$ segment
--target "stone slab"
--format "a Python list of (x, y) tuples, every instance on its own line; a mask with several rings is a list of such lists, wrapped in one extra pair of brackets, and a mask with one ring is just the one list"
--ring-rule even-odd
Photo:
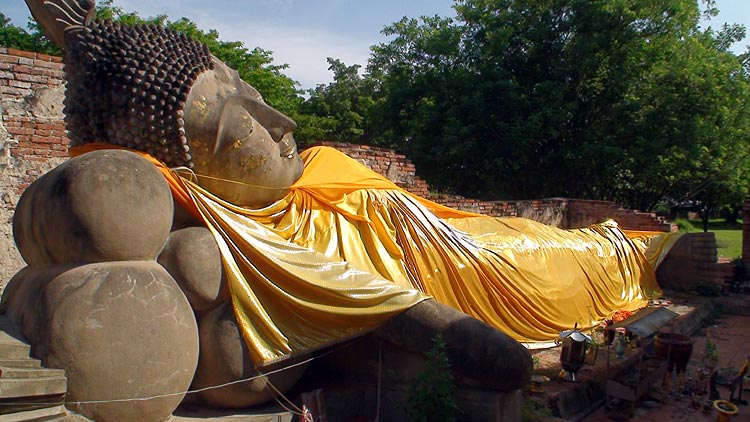
[(61, 394), (65, 394), (67, 390), (67, 378), (58, 376), (56, 377), (8, 379), (0, 378), (0, 398), (4, 399), (11, 398), (22, 398), (38, 396), (44, 396)]
[(21, 368), (41, 368), (41, 364), (40, 360), (31, 358), (5, 358), (0, 355), (0, 367)]
[(60, 369), (37, 368), (0, 367), (2, 374), (0, 378), (5, 379), (30, 379), (39, 378), (62, 377), (66, 376), (64, 370)]
[(35, 422), (58, 421), (63, 420), (67, 415), (66, 408), (62, 405), (58, 405), (52, 407), (19, 412), (7, 414), (1, 416), (3, 422)]
[(30, 351), (30, 346), (26, 344), (21, 343), (16, 340), (15, 342), (6, 342), (0, 341), (0, 356), (7, 358), (28, 358)]
[(290, 412), (275, 408), (278, 406), (263, 406), (259, 408), (245, 409), (213, 409), (191, 406), (190, 408), (180, 407), (167, 422), (268, 422), (292, 422), (294, 415)]

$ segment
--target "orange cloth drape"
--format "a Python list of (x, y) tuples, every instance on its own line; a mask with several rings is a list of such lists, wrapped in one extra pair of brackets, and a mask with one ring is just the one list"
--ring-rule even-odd
[[(237, 287), (233, 289), (234, 308), (250, 342), (256, 341), (273, 350), (263, 362), (330, 343), (337, 336), (352, 335), (377, 324), (343, 334), (337, 322), (327, 317), (317, 319), (317, 329), (298, 323), (284, 325), (283, 306), (299, 298), (291, 298), (285, 285), (290, 267), (323, 268), (342, 263), (377, 280), (386, 280), (406, 299), (382, 314), (391, 314), (426, 297), (421, 292), (486, 322), (522, 342), (551, 341), (564, 329), (589, 326), (621, 309), (634, 310), (646, 304), (648, 297), (659, 293), (653, 268), (643, 253), (642, 243), (634, 242), (612, 222), (567, 231), (522, 218), (495, 218), (454, 210), (412, 195), (345, 155), (331, 148), (314, 148), (302, 153), (306, 171), (287, 196), (262, 209), (237, 208), (212, 196), (197, 185), (174, 175), (167, 177), (179, 199), (183, 188), (211, 229), (215, 231), (223, 253), (240, 263), (236, 267)], [(306, 318), (321, 311), (324, 316), (328, 297), (304, 290), (305, 305), (315, 305)], [(333, 283), (332, 274), (296, 271), (298, 283)], [(299, 257), (293, 264), (280, 259), (270, 263), (266, 256), (279, 254)], [(255, 318), (270, 321), (265, 330), (272, 334), (254, 332)], [(275, 339), (316, 338), (308, 343), (288, 340), (282, 348)], [(346, 286), (351, 280), (341, 278), (334, 280)], [(247, 268), (260, 266), (259, 275)], [(358, 325), (356, 317), (344, 323)], [(236, 231), (239, 235), (221, 234), (226, 231)], [(302, 329), (312, 330), (309, 334), (296, 331)]]

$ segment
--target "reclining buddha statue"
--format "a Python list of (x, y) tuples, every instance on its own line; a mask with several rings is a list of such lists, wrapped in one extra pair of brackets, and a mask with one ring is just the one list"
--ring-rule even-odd
[(450, 209), (413, 195), (334, 149), (319, 147), (298, 153), (293, 137), (294, 122), (265, 103), (260, 94), (196, 40), (157, 25), (129, 26), (93, 19), (94, 3), (86, 0), (26, 0), (48, 37), (63, 48), (66, 84), (65, 115), (73, 158), (34, 182), (20, 199), (14, 219), (15, 242), (28, 265), (9, 282), (1, 306), (32, 343), (33, 353), (47, 365), (65, 369), (69, 379), (68, 406), (96, 420), (165, 420), (192, 388), (205, 404), (220, 407), (244, 407), (272, 399), (275, 390), (286, 391), (297, 382), (305, 366), (296, 364), (322, 350), (369, 333), (409, 353), (425, 354), (440, 334), (460, 383), (503, 392), (518, 391), (531, 377), (531, 357), (521, 342), (549, 341), (576, 324), (586, 327), (620, 309), (634, 309), (645, 304), (645, 291), (658, 289), (653, 270), (639, 247), (612, 223), (567, 231), (520, 218), (500, 219)]

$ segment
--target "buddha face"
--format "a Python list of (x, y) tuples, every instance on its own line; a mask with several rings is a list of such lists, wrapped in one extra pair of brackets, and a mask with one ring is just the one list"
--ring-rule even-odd
[(291, 132), (296, 126), (294, 121), (266, 104), (257, 90), (240, 79), (238, 73), (214, 57), (215, 69), (202, 73), (193, 84), (184, 109), (184, 126), (194, 164), (194, 170), (201, 186), (223, 199), (238, 206), (260, 207), (265, 206), (284, 196), (292, 184), (302, 175), (302, 164)]

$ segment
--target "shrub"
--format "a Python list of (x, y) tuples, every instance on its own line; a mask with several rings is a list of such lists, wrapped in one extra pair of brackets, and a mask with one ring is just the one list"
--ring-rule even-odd
[(428, 422), (437, 420), (444, 421), (457, 421), (459, 412), (455, 399), (455, 382), (450, 370), (450, 364), (447, 356), (446, 345), (441, 335), (439, 333), (433, 340), (433, 347), (426, 353), (427, 361), (423, 370), (412, 389), (412, 393), (409, 399), (409, 412), (412, 422)]
[(679, 232), (684, 233), (694, 232), (697, 231), (697, 230), (689, 220), (680, 218), (673, 221), (678, 226)]

